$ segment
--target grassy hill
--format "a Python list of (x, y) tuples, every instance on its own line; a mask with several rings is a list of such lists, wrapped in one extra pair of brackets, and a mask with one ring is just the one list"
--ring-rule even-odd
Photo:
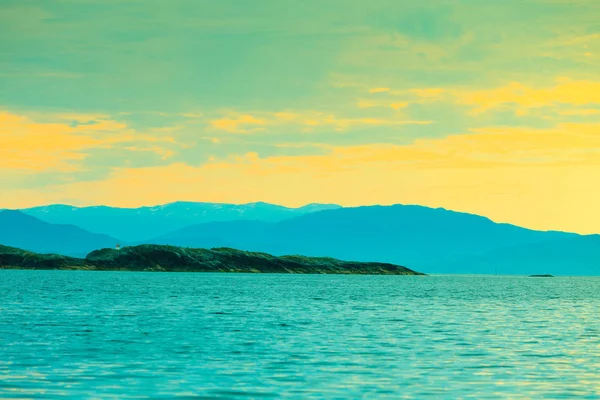
[(306, 257), (297, 255), (276, 257), (265, 253), (249, 252), (228, 248), (201, 249), (159, 245), (139, 245), (116, 250), (107, 248), (91, 252), (85, 259), (49, 254), (40, 254), (5, 246), (0, 246), (0, 268), (9, 269), (74, 269), (97, 270), (150, 271), (181, 272), (226, 272), (324, 274), (374, 274), (397, 275), (423, 275), (399, 265), (381, 263), (343, 261), (331, 258)]

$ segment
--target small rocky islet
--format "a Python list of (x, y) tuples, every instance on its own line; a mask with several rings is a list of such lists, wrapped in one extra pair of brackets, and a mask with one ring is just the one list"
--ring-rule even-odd
[(210, 249), (188, 248), (164, 245), (142, 245), (126, 247), (119, 249), (102, 249), (93, 251), (84, 258), (77, 258), (54, 254), (40, 254), (12, 247), (0, 245), (0, 269), (72, 270), (123, 271), (188, 272), (219, 272), (264, 273), (324, 274), (425, 275), (402, 266), (387, 263), (346, 261), (325, 257), (309, 257), (297, 255), (275, 256), (264, 253), (243, 251), (230, 248), (214, 248)]

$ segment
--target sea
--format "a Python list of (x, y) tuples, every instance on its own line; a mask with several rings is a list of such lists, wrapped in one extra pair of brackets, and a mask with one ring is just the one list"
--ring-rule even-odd
[(0, 398), (163, 399), (171, 398), (194, 399), (281, 398), (304, 399), (397, 399), (408, 398), (463, 399), (600, 398), (600, 277), (434, 276), (384, 276), (61, 271), (30, 271), (0, 270)]

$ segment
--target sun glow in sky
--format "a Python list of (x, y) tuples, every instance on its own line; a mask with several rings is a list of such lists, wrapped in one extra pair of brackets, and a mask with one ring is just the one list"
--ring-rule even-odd
[(2, 0), (0, 10), (0, 207), (23, 207), (52, 203), (128, 206), (152, 205), (178, 200), (240, 203), (262, 201), (294, 206), (318, 201), (346, 205), (410, 203), (441, 207), (485, 215), (493, 219), (539, 229), (555, 229), (589, 233), (600, 233), (600, 1), (594, 0), (434, 0), (422, 2), (390, 0), (265, 1), (142, 0)]

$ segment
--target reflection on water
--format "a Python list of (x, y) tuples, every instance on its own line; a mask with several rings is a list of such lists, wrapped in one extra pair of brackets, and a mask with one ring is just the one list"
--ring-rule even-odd
[(120, 398), (187, 396), (197, 398), (283, 398), (421, 398), (425, 397), (520, 398), (542, 397), (563, 398), (600, 397), (600, 278), (551, 278), (448, 276), (360, 276), (149, 273), (48, 271), (0, 271), (0, 398), (45, 398), (58, 396)]

